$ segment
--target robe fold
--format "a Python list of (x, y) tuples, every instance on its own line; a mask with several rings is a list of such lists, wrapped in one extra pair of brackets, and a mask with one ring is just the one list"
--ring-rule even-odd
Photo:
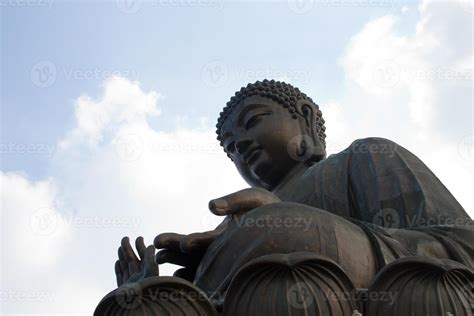
[(374, 249), (378, 254), (379, 268), (398, 258), (411, 255), (426, 255), (420, 247), (424, 239), (437, 240), (447, 251), (450, 259), (460, 262), (471, 268), (474, 268), (474, 223), (460, 204), (428, 167), (417, 157), (406, 149), (392, 141), (380, 137), (355, 140), (348, 148), (310, 167), (302, 176), (290, 181), (276, 193), (283, 200), (309, 205), (347, 218), (364, 229), (372, 242)]
[[(223, 294), (237, 271), (248, 262), (261, 256), (276, 253), (312, 252), (325, 256), (338, 263), (349, 274), (357, 287), (368, 287), (377, 271), (396, 259), (409, 256), (422, 256), (457, 261), (472, 269), (474, 265), (474, 223), (462, 207), (448, 190), (420, 159), (398, 144), (382, 138), (368, 138), (355, 141), (345, 150), (311, 166), (300, 175), (295, 176), (273, 192), (284, 202), (263, 206), (231, 220), (225, 232), (210, 245), (196, 273), (195, 284), (212, 296), (217, 292)], [(292, 222), (293, 226), (274, 225), (285, 221)], [(296, 226), (297, 221), (303, 219), (307, 226)], [(257, 225), (259, 220), (268, 222), (264, 228)]]

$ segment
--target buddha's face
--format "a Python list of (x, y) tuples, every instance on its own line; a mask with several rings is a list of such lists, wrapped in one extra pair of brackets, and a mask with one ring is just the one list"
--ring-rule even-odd
[(299, 145), (293, 140), (302, 133), (301, 124), (303, 120), (292, 118), (288, 109), (271, 99), (259, 96), (252, 96), (245, 99), (235, 106), (223, 124), (221, 131), (222, 143), (225, 150), (230, 156), (242, 177), (251, 185), (271, 189), (278, 185), (287, 173), (294, 167), (302, 162), (294, 158), (291, 152), (299, 149), (291, 147)]

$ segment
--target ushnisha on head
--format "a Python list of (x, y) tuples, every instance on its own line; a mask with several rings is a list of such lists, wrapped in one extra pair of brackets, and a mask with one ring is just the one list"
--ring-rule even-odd
[(272, 80), (263, 80), (245, 86), (233, 96), (220, 114), (217, 125), (217, 138), (227, 154), (232, 160), (243, 177), (251, 186), (257, 186), (271, 190), (280, 184), (293, 169), (313, 164), (325, 158), (326, 152), (324, 119), (318, 105), (298, 89), (286, 83)]

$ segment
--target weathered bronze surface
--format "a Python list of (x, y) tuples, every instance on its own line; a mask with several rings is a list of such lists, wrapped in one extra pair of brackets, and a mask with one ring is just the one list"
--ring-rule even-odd
[[(358, 139), (342, 152), (326, 157), (325, 129), (321, 111), (311, 99), (289, 84), (264, 80), (241, 89), (227, 104), (220, 116), (217, 126), (218, 139), (241, 175), (252, 187), (209, 202), (210, 211), (224, 220), (215, 230), (187, 235), (164, 233), (155, 238), (154, 245), (147, 248), (141, 238), (136, 240), (137, 258), (127, 238), (122, 240), (116, 267), (118, 289), (108, 294), (97, 307), (95, 315), (388, 315), (472, 315), (474, 283), (474, 223), (449, 191), (420, 159), (398, 144), (383, 138)], [(158, 265), (167, 262), (184, 266), (171, 277), (159, 277)], [(155, 246), (159, 251), (154, 259)]]

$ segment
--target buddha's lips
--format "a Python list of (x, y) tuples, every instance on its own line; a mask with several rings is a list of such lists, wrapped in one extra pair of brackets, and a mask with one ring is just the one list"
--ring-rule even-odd
[(243, 158), (246, 164), (249, 165), (257, 158), (262, 148), (261, 146), (256, 146), (248, 149)]

